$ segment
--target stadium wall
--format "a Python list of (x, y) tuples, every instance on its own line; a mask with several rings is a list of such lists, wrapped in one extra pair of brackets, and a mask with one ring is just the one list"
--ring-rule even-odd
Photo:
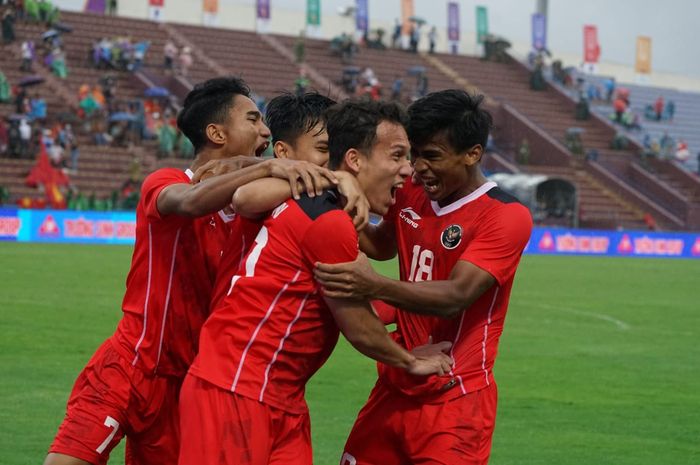
[[(534, 229), (531, 240), (525, 250), (525, 254), (597, 256), (688, 258), (700, 260), (700, 233), (670, 233), (662, 232), (585, 230), (539, 227)], [(133, 244), (135, 237), (136, 220), (134, 212), (105, 212), (49, 210), (0, 209), (0, 241), (103, 244)]]

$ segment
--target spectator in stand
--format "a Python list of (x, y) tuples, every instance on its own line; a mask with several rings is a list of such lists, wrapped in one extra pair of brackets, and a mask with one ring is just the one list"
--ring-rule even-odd
[(655, 220), (651, 214), (647, 212), (643, 216), (643, 220), (648, 230), (653, 231), (654, 231), (658, 229), (657, 224)]
[(62, 49), (57, 47), (52, 50), (51, 55), (51, 68), (53, 73), (58, 77), (65, 80), (68, 76), (68, 71), (66, 63), (65, 54)]
[(70, 168), (73, 172), (77, 172), (78, 168), (79, 150), (77, 140), (73, 132), (70, 124), (66, 124), (62, 131), (61, 138), (61, 142), (63, 146), (70, 154)]
[(2, 29), (3, 43), (6, 44), (12, 43), (15, 39), (15, 34), (14, 27), (15, 17), (13, 8), (9, 6), (4, 12), (2, 16)]
[(0, 118), (0, 156), (6, 155), (8, 149), (9, 137), (7, 125), (6, 125), (4, 120)]
[(690, 152), (687, 144), (684, 140), (680, 139), (677, 144), (675, 155), (675, 159), (680, 163), (685, 164), (690, 158)]
[(392, 36), (392, 48), (401, 48), (401, 38), (402, 26), (398, 18), (396, 18)]
[(132, 49), (133, 51), (133, 62), (129, 65), (126, 66), (129, 71), (135, 72), (139, 71), (142, 65), (147, 51), (150, 46), (150, 41), (142, 41), (133, 45)]
[(16, 158), (21, 156), (21, 136), (19, 128), (19, 122), (15, 120), (11, 121), (8, 130), (8, 146), (7, 151), (10, 158)]
[(184, 78), (189, 76), (189, 70), (193, 63), (193, 59), (191, 53), (191, 49), (188, 47), (183, 47), (179, 57), (180, 65), (180, 72)]
[(30, 100), (30, 110), (29, 115), (30, 119), (35, 120), (42, 122), (46, 119), (47, 115), (47, 106), (46, 101), (37, 94)]
[(412, 24), (409, 31), (409, 48), (412, 53), (417, 53), (418, 46), (419, 42), (419, 32), (418, 27), (414, 24)]
[(107, 14), (110, 15), (116, 15), (117, 13), (117, 0), (107, 0)]
[(525, 137), (519, 146), (517, 160), (519, 164), (524, 165), (528, 165), (530, 160), (531, 150), (530, 152), (529, 142)]
[(20, 69), (25, 72), (31, 72), (33, 69), (33, 63), (35, 55), (34, 50), (34, 42), (29, 40), (24, 40), (21, 45), (21, 53), (22, 63)]
[(618, 96), (615, 100), (613, 104), (613, 108), (615, 113), (615, 122), (622, 124), (623, 115), (627, 107), (625, 100)]
[(179, 156), (183, 158), (188, 159), (194, 158), (194, 147), (190, 140), (183, 134), (185, 133), (180, 132), (177, 144)]
[(666, 103), (664, 112), (666, 117), (669, 121), (673, 121), (675, 113), (675, 103), (674, 101), (669, 99)]
[(22, 118), (19, 123), (19, 131), (20, 141), (19, 154), (20, 158), (24, 158), (30, 156), (30, 148), (32, 132), (32, 128), (31, 127), (25, 118)]
[(397, 75), (394, 80), (392, 86), (392, 90), (391, 99), (395, 101), (400, 101), (401, 99), (401, 92), (403, 84), (403, 79), (398, 75)]
[(167, 118), (165, 118), (158, 132), (159, 151), (159, 156), (164, 157), (172, 157), (173, 155), (177, 133), (175, 126), (171, 125)]
[(437, 37), (437, 31), (435, 26), (432, 26), (428, 34), (429, 44), (429, 53), (432, 54), (434, 53)]
[(6, 76), (1, 70), (0, 73), (0, 103), (9, 103), (12, 99), (10, 86)]
[(172, 71), (174, 66), (174, 61), (178, 54), (178, 49), (176, 45), (170, 40), (165, 43), (163, 51), (164, 55), (164, 68), (167, 70)]
[(674, 139), (667, 133), (669, 132), (664, 132), (664, 133), (660, 140), (661, 158), (668, 159), (672, 158), (675, 152), (676, 145)]
[(659, 96), (656, 100), (654, 104), (654, 109), (656, 116), (657, 121), (660, 121), (662, 118), (665, 104), (663, 96)]
[(297, 96), (301, 96), (305, 94), (310, 83), (310, 82), (306, 75), (306, 69), (303, 67), (301, 67), (299, 76), (294, 83), (295, 93)]
[(610, 78), (608, 78), (603, 81), (603, 85), (605, 89), (606, 95), (606, 101), (608, 102), (612, 102), (612, 98), (614, 94), (615, 88), (615, 83), (614, 79)]

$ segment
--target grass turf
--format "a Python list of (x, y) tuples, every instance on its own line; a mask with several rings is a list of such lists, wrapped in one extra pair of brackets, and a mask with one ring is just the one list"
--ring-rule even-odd
[[(700, 307), (697, 296), (699, 261), (525, 256), (516, 281), (496, 369), (499, 386), (499, 409), (491, 465), (556, 464), (589, 465), (700, 464)], [(120, 316), (119, 309), (131, 252), (129, 247), (0, 243), (0, 399), (0, 463), (9, 465), (41, 462), (60, 422), (73, 381), (98, 345), (111, 334)], [(375, 379), (374, 365), (341, 341), (332, 358), (311, 382), (306, 393), (311, 408), (316, 464), (337, 464), (345, 438)], [(122, 446), (113, 452), (111, 463), (123, 464)], [(388, 274), (395, 273), (391, 265), (379, 267)]]

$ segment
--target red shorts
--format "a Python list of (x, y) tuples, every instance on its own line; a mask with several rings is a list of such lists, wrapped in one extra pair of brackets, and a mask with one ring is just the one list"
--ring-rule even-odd
[(312, 456), (309, 414), (292, 414), (241, 395), (229, 392), (188, 373), (183, 383), (180, 399), (180, 418), (183, 441), (180, 450), (179, 465), (312, 465)]
[(134, 465), (160, 463), (177, 463), (179, 428), (177, 404), (180, 380), (176, 378), (162, 377), (149, 377), (120, 356), (109, 338), (96, 352), (76, 380), (67, 404), (66, 415), (48, 452), (67, 455), (99, 465), (107, 463), (111, 450), (127, 435), (126, 454), (126, 465)]
[(340, 465), (399, 465), (408, 464), (435, 465), (462, 464), (467, 465), (484, 465), (488, 463), (496, 415), (497, 389), (494, 382), (488, 387), (448, 401), (434, 404), (422, 403), (392, 390), (379, 381), (371, 393), (367, 403), (360, 412), (347, 441)]

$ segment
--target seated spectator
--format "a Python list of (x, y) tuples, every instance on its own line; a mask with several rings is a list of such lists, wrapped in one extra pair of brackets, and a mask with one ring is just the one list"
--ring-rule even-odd
[(8, 147), (9, 138), (7, 125), (6, 125), (4, 120), (0, 118), (0, 155), (3, 156), (7, 153)]
[(179, 57), (180, 72), (183, 77), (189, 77), (189, 70), (193, 63), (193, 58), (191, 54), (191, 49), (188, 47), (183, 47)]
[(6, 44), (12, 43), (15, 39), (15, 32), (14, 28), (15, 18), (14, 9), (10, 7), (5, 9), (2, 15), (2, 29), (3, 43)]
[[(129, 70), (134, 72), (138, 71), (141, 67), (147, 51), (150, 46), (150, 41), (142, 41), (133, 45), (133, 62)], [(181, 56), (181, 66), (182, 64), (182, 54)], [(190, 63), (191, 66), (191, 60)]]
[(43, 121), (47, 118), (47, 106), (46, 101), (37, 94), (30, 100), (30, 108), (29, 119)]
[(675, 103), (674, 101), (669, 99), (666, 103), (664, 111), (664, 117), (670, 121), (673, 121), (675, 113)]
[(33, 68), (33, 62), (35, 58), (34, 43), (33, 41), (26, 40), (21, 43), (21, 53), (22, 63), (20, 69), (25, 72), (31, 72)]
[(65, 80), (68, 76), (68, 71), (65, 58), (65, 53), (59, 48), (55, 48), (51, 53), (51, 68), (53, 73), (58, 77)]
[(177, 132), (174, 126), (172, 126), (166, 119), (158, 130), (158, 136), (159, 148), (158, 152), (160, 157), (171, 157), (173, 154)]
[(648, 230), (653, 231), (654, 231), (658, 229), (657, 224), (655, 220), (651, 214), (647, 212), (643, 216), (643, 220)]
[(32, 129), (28, 122), (25, 118), (22, 118), (19, 123), (19, 133), (20, 139), (19, 154), (18, 154), (20, 158), (30, 157), (31, 153), (31, 143)]
[(0, 70), (0, 103), (9, 103), (11, 100), (11, 92), (10, 85), (4, 73)]
[(686, 163), (690, 158), (690, 152), (687, 143), (682, 139), (678, 141), (675, 154), (675, 158), (678, 162), (682, 163)]
[(624, 113), (627, 108), (627, 103), (621, 98), (619, 97), (614, 100), (613, 107), (615, 114), (615, 121), (618, 123), (622, 123), (622, 118)]
[(663, 96), (659, 96), (655, 102), (654, 105), (654, 111), (656, 116), (656, 120), (659, 121), (662, 119), (665, 104)]
[(299, 77), (294, 81), (294, 87), (296, 96), (301, 96), (305, 94), (307, 90), (310, 83), (309, 79), (307, 78), (305, 69), (301, 67)]
[(392, 90), (391, 99), (395, 101), (400, 101), (401, 97), (401, 92), (403, 83), (403, 79), (399, 76), (397, 75), (394, 80), (394, 81), (392, 85)]
[(664, 132), (664, 133), (660, 140), (660, 147), (661, 149), (660, 154), (662, 158), (666, 159), (670, 159), (675, 153), (676, 145), (674, 139), (667, 133), (669, 132)]
[(169, 39), (164, 46), (164, 51), (163, 49), (164, 57), (164, 69), (172, 71), (174, 66), (174, 61), (178, 54), (178, 49), (176, 45)]
[(615, 83), (614, 79), (610, 78), (608, 78), (603, 81), (603, 85), (605, 89), (606, 95), (605, 101), (606, 100), (608, 102), (612, 102), (612, 98), (615, 90)]

